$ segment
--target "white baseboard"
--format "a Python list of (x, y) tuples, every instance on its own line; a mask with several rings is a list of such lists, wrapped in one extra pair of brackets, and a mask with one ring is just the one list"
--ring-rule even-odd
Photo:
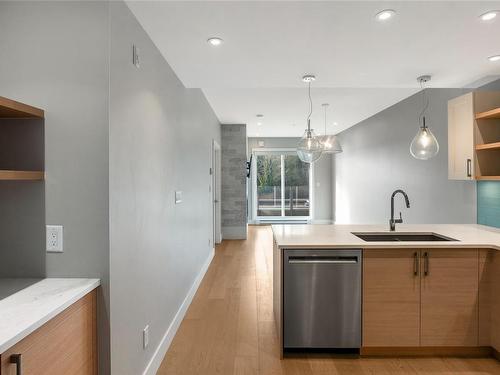
[(173, 339), (186, 313), (188, 308), (191, 303), (202, 280), (208, 269), (215, 254), (215, 249), (212, 249), (208, 257), (197, 276), (183, 302), (177, 312), (173, 320), (169, 326), (160, 343), (143, 373), (143, 375), (156, 375), (156, 374)]

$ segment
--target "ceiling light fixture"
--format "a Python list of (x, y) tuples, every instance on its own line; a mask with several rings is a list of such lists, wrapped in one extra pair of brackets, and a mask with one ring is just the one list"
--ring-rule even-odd
[(492, 20), (497, 17), (497, 16), (499, 12), (498, 10), (491, 10), (493, 11), (489, 11), (483, 14), (479, 17), (482, 21), (488, 21)]
[(318, 138), (315, 134), (313, 129), (311, 129), (310, 122), (310, 118), (312, 114), (313, 108), (312, 100), (311, 95), (311, 82), (315, 81), (316, 76), (308, 74), (303, 76), (302, 80), (308, 84), (308, 97), (310, 108), (309, 113), (307, 119), (307, 127), (297, 146), (297, 154), (300, 160), (306, 163), (312, 163), (316, 161), (321, 157), (323, 150), (322, 145)]
[(324, 109), (324, 135), (320, 139), (321, 143), (323, 147), (323, 152), (332, 154), (335, 153), (339, 153), (343, 151), (338, 138), (334, 135), (327, 135), (327, 109), (329, 105), (327, 102), (321, 105)]
[(212, 37), (207, 40), (207, 41), (210, 45), (215, 46), (219, 46), (223, 43), (223, 39), (222, 39), (218, 37)]
[(384, 21), (388, 20), (394, 16), (395, 16), (396, 12), (395, 10), (390, 9), (386, 9), (379, 12), (375, 15), (375, 18), (379, 21)]
[(488, 60), (492, 62), (500, 61), (500, 55), (495, 55), (488, 57)]
[(423, 109), (419, 117), (419, 124), (422, 123), (416, 135), (412, 141), (410, 147), (410, 152), (413, 157), (420, 160), (427, 160), (435, 156), (439, 151), (439, 143), (426, 124), (426, 119), (425, 114), (429, 105), (429, 100), (426, 91), (425, 84), (432, 79), (430, 75), (425, 75), (417, 78), (422, 90)]

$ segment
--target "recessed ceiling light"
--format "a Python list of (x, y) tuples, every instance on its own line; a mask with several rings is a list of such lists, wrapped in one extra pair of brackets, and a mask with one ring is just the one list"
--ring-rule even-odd
[(221, 38), (217, 37), (212, 37), (207, 40), (207, 41), (210, 45), (215, 46), (220, 46), (223, 42), (223, 40)]
[(396, 11), (391, 9), (386, 9), (381, 11), (375, 15), (375, 18), (380, 21), (385, 21), (393, 17), (396, 13)]
[(339, 124), (336, 122), (334, 122), (333, 125), (336, 126)]
[(260, 126), (262, 125), (262, 122), (257, 122), (257, 125)]
[(493, 11), (489, 11), (481, 15), (480, 18), (483, 21), (488, 21), (492, 20), (497, 17), (497, 16), (499, 12), (498, 10), (491, 10)]
[(500, 61), (500, 55), (495, 55), (488, 57), (488, 60), (492, 62)]

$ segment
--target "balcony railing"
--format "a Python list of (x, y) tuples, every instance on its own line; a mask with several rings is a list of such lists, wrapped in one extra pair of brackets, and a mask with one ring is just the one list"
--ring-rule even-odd
[(309, 196), (309, 186), (289, 186), (285, 187), (285, 196), (282, 200), (281, 190), (281, 186), (261, 186), (257, 188), (257, 211), (258, 216), (282, 216), (282, 201), (284, 206), (285, 216), (309, 216), (310, 201)]

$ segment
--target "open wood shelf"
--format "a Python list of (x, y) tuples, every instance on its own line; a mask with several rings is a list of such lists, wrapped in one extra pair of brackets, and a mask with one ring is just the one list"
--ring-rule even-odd
[(31, 106), (0, 96), (0, 118), (37, 118), (44, 119), (44, 110)]
[(476, 150), (481, 150), (496, 149), (500, 149), (500, 142), (493, 142), (495, 143), (478, 144), (475, 146)]
[(490, 176), (485, 175), (481, 176), (476, 176), (476, 180), (500, 180), (500, 176)]
[(0, 180), (43, 180), (44, 178), (44, 171), (29, 171), (9, 170), (0, 170)]
[(476, 119), (500, 119), (500, 108), (495, 108), (495, 109), (484, 112), (478, 113), (475, 116)]

